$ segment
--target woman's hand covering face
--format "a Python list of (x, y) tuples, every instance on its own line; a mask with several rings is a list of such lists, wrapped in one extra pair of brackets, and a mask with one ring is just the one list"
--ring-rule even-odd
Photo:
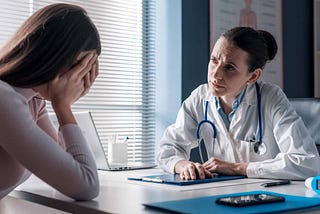
[(73, 66), (67, 72), (63, 72), (50, 82), (47, 87), (48, 95), (51, 102), (63, 106), (70, 106), (81, 97), (85, 95), (89, 90), (94, 81), (98, 74), (98, 58), (97, 60), (98, 55), (94, 52), (91, 52), (86, 54)]

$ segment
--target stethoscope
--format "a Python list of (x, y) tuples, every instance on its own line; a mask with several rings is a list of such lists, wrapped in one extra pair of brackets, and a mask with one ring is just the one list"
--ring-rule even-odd
[[(258, 84), (259, 83), (255, 83), (256, 93), (257, 93), (258, 115), (258, 128), (259, 138), (257, 142), (256, 139), (250, 139), (250, 142), (254, 143), (253, 146), (253, 150), (256, 154), (260, 155), (264, 155), (266, 152), (266, 147), (262, 140), (262, 134), (263, 136), (262, 129), (262, 124), (261, 105), (261, 101), (260, 88)], [(217, 135), (217, 129), (213, 122), (209, 120), (208, 119), (208, 109), (209, 101), (205, 101), (205, 107), (204, 118), (203, 120), (199, 122), (196, 131), (196, 137), (198, 141), (198, 146), (200, 157), (203, 164), (204, 162), (202, 149), (200, 144), (201, 142), (200, 133), (200, 129), (202, 125), (206, 123), (210, 125), (212, 129), (213, 133), (213, 141), (212, 143), (214, 148), (214, 146)]]

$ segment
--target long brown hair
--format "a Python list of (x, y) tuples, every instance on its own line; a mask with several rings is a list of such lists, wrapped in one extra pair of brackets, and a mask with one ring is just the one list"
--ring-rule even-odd
[(95, 26), (88, 16), (85, 10), (79, 6), (68, 4), (52, 4), (39, 10), (26, 20), (4, 47), (0, 51), (0, 79), (14, 86), (21, 87), (33, 87), (47, 82), (53, 79), (64, 69), (72, 66), (78, 54), (82, 51), (96, 50), (99, 55), (101, 51), (101, 46), (99, 34)]

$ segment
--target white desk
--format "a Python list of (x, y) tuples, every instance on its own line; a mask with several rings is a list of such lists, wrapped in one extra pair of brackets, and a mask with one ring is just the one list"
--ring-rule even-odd
[(0, 213), (5, 214), (33, 214), (37, 213), (54, 214), (63, 214), (67, 213), (56, 209), (55, 209), (45, 206), (20, 199), (9, 196), (6, 196), (6, 197), (0, 200)]
[[(51, 207), (69, 212), (84, 213), (161, 213), (156, 210), (145, 208), (142, 203), (157, 202), (168, 200), (174, 200), (191, 198), (205, 196), (234, 193), (238, 192), (258, 190), (265, 190), (287, 194), (305, 196), (320, 197), (311, 190), (307, 189), (302, 181), (294, 181), (289, 185), (266, 188), (260, 186), (260, 184), (270, 180), (264, 179), (243, 179), (187, 186), (182, 186), (184, 187), (162, 184), (126, 180), (128, 176), (133, 176), (162, 174), (163, 172), (159, 169), (150, 169), (146, 170), (140, 170), (116, 172), (99, 171), (100, 183), (100, 193), (98, 197), (92, 201), (80, 202), (76, 202), (53, 189), (35, 177), (31, 178), (10, 195), (16, 197), (35, 202)], [(320, 207), (319, 208), (305, 211), (304, 213), (319, 213)], [(298, 213), (302, 213), (300, 209)]]

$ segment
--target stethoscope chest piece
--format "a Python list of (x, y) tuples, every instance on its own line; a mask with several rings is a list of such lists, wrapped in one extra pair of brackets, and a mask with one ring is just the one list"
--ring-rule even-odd
[(266, 145), (262, 142), (263, 143), (257, 142), (255, 142), (253, 146), (253, 149), (255, 153), (259, 155), (263, 155), (265, 154), (267, 150)]

